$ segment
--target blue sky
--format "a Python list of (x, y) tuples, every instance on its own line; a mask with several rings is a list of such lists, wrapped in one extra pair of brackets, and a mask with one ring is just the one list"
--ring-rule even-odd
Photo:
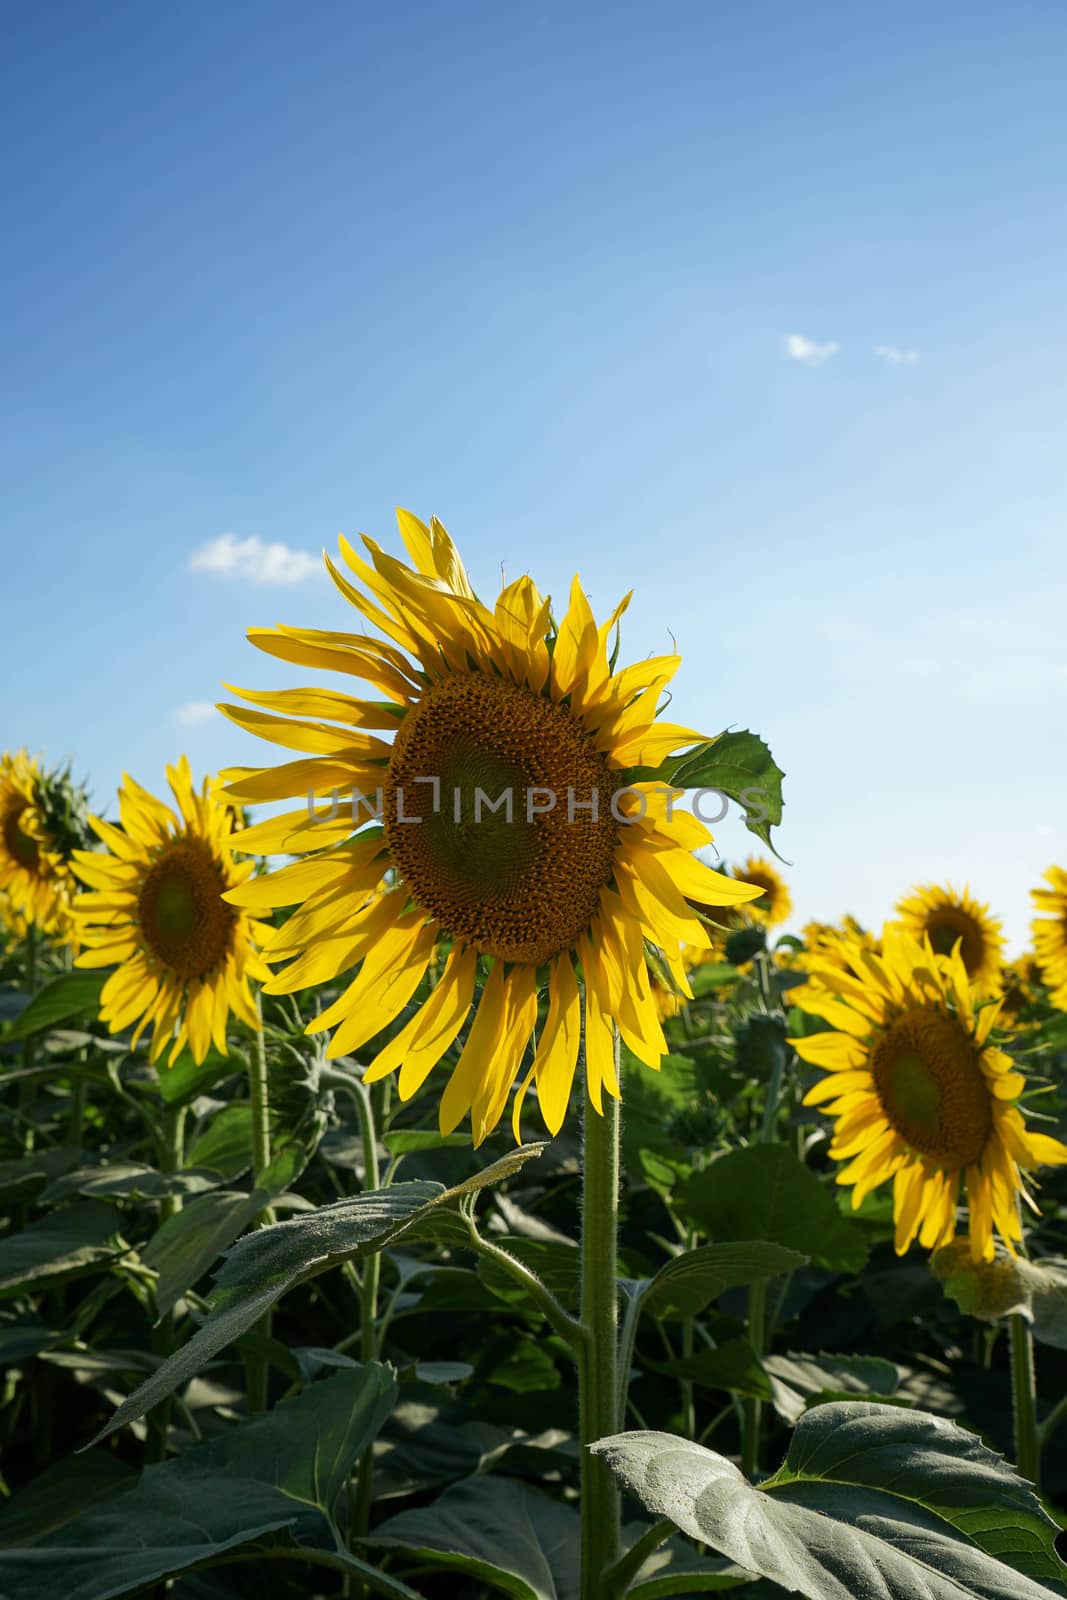
[[(201, 770), (271, 756), (218, 718), (182, 722), (229, 682), (257, 686), (297, 679), (244, 642), (245, 627), (278, 621), (344, 628), (353, 614), (308, 562), (283, 561), (284, 582), (191, 568), (193, 552), (227, 535), (310, 555), (362, 530), (392, 542), (397, 502), (450, 527), (483, 594), (526, 568), (559, 597), (576, 567), (600, 611), (635, 586), (623, 644), (631, 657), (678, 643), (685, 656), (671, 715), (712, 732), (731, 724), (759, 729), (788, 773), (782, 850), (801, 918), (852, 913), (877, 924), (913, 881), (964, 880), (1002, 916), (1017, 948), (1026, 936), (1029, 885), (1067, 850), (1067, 575), (1063, 267), (1067, 245), (1067, 105), (1061, 91), (1067, 15), (1060, 3), (731, 4), (334, 4), (17, 4), (7, 6), (0, 78), (0, 158), (5, 198), (0, 364), (4, 694), (0, 743), (71, 756), (106, 810), (123, 767), (153, 788), (181, 748)], [(749, 840), (733, 817), (716, 834), (734, 858)]]

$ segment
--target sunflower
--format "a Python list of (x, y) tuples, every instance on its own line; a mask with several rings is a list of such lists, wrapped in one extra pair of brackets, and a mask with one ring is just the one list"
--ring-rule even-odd
[(837, 1120), (830, 1156), (849, 1161), (837, 1175), (837, 1183), (853, 1185), (852, 1204), (857, 1208), (870, 1191), (892, 1178), (896, 1251), (903, 1255), (915, 1237), (928, 1250), (947, 1243), (955, 1234), (957, 1196), (963, 1179), (969, 1208), (970, 1249), (974, 1260), (993, 1259), (995, 1227), (1010, 1250), (1021, 1237), (1017, 1197), (1028, 1197), (1023, 1174), (1041, 1163), (1067, 1163), (1067, 1145), (1027, 1127), (1016, 1103), (1026, 1084), (1008, 1055), (988, 1042), (1000, 1002), (976, 1008), (976, 995), (958, 947), (947, 958), (898, 929), (886, 927), (880, 957), (854, 943), (843, 968), (828, 960), (817, 965), (813, 982), (792, 997), (801, 1008), (829, 1022), (832, 1029), (790, 1041), (802, 1060), (823, 1069), (828, 1075), (805, 1095), (805, 1105), (820, 1105)]
[(203, 1061), (212, 1043), (226, 1055), (226, 1024), (231, 1010), (254, 1031), (260, 1024), (248, 981), (271, 976), (254, 951), (266, 931), (222, 898), (223, 893), (243, 883), (253, 871), (252, 861), (234, 862), (233, 811), (206, 778), (199, 793), (194, 790), (188, 760), (184, 757), (166, 772), (177, 808), (175, 812), (126, 775), (119, 792), (121, 828), (93, 816), (91, 824), (107, 852), (75, 851), (75, 870), (91, 891), (78, 895), (74, 909), (84, 950), (75, 963), (82, 968), (118, 967), (104, 985), (100, 1015), (113, 1033), (135, 1024), (133, 1045), (150, 1024), (155, 1025), (149, 1056), (154, 1063), (169, 1042), (171, 1065), (187, 1043), (196, 1062)]
[(839, 925), (812, 920), (800, 929), (804, 947), (791, 955), (779, 951), (777, 958), (783, 964), (809, 972), (819, 963), (828, 961), (840, 967), (845, 967), (850, 946), (858, 944), (863, 948), (878, 954), (880, 950), (879, 940), (850, 915), (846, 914)]
[(6, 897), (8, 912), (5, 921), (9, 931), (22, 930), (22, 937), (32, 928), (53, 940), (66, 940), (72, 932), (71, 903), (78, 887), (64, 849), (49, 827), (46, 785), (56, 786), (56, 777), (43, 772), (38, 761), (22, 751), (0, 755), (0, 892)]
[(1067, 870), (1052, 865), (1043, 876), (1050, 887), (1031, 890), (1031, 897), (1041, 914), (1031, 924), (1036, 956), (1043, 980), (1049, 988), (1051, 1001), (1058, 1008), (1067, 1010)]
[(976, 994), (981, 997), (996, 996), (1000, 991), (1000, 971), (1005, 945), (1000, 921), (991, 917), (988, 906), (973, 899), (968, 889), (958, 892), (950, 886), (920, 885), (896, 906), (900, 927), (919, 941), (927, 935), (935, 953), (948, 956), (959, 940), (963, 963)]
[[(719, 905), (746, 902), (755, 892), (709, 869), (691, 853), (711, 841), (705, 826), (673, 805), (675, 792), (647, 779), (648, 771), (702, 736), (656, 717), (658, 702), (681, 660), (664, 655), (615, 671), (607, 643), (629, 597), (599, 626), (576, 577), (561, 621), (527, 575), (504, 586), (493, 608), (478, 599), (447, 531), (398, 512), (410, 567), (365, 538), (369, 564), (342, 538), (341, 555), (362, 589), (325, 558), (337, 588), (386, 638), (281, 627), (250, 632), (252, 643), (285, 661), (365, 679), (385, 701), (356, 699), (336, 690), (234, 691), (265, 710), (222, 706), (236, 724), (308, 756), (277, 767), (238, 772), (227, 793), (245, 803), (355, 791), (350, 813), (312, 818), (305, 808), (254, 826), (241, 836), (241, 849), (309, 856), (228, 896), (246, 909), (298, 906), (263, 953), (291, 963), (266, 988), (290, 993), (359, 968), (339, 998), (311, 1022), (309, 1031), (332, 1030), (331, 1057), (362, 1050), (416, 995), (438, 939), (449, 937), (452, 948), (428, 999), (368, 1064), (366, 1082), (400, 1069), (399, 1093), (409, 1099), (460, 1034), (473, 1010), (479, 973), (485, 981), (465, 1043), (440, 1099), (440, 1127), (451, 1132), (469, 1112), (477, 1144), (496, 1126), (534, 1034), (540, 991), (549, 1001), (523, 1089), (535, 1079), (542, 1117), (553, 1134), (564, 1122), (583, 1032), (588, 1095), (599, 1111), (604, 1090), (617, 1097), (613, 1024), (639, 1059), (656, 1069), (666, 1048), (649, 980), (644, 941), (655, 944), (684, 997), (691, 996), (681, 955), (683, 945), (711, 943), (685, 897)], [(372, 802), (382, 825), (352, 832)], [(396, 877), (385, 895), (370, 898), (390, 868)]]
[(746, 917), (769, 928), (782, 923), (792, 914), (793, 904), (786, 883), (770, 861), (763, 857), (752, 855), (734, 873), (735, 877), (758, 887), (761, 896), (746, 908)]

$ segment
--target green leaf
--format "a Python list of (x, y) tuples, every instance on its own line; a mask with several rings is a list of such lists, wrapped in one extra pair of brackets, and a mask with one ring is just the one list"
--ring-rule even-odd
[(335, 1504), (356, 1459), (374, 1438), (394, 1402), (395, 1382), (389, 1369), (374, 1363), (342, 1370), (264, 1415), (240, 1425), (173, 1460), (146, 1469), (136, 1486), (103, 1506), (91, 1510), (31, 1548), (9, 1549), (2, 1556), (4, 1600), (110, 1600), (256, 1541), (266, 1553), (299, 1555), (301, 1546), (311, 1547), (337, 1569), (373, 1576), (379, 1592), (417, 1600), (409, 1589), (340, 1551), (332, 1520)]
[(431, 1505), (387, 1519), (364, 1543), (373, 1548), (401, 1549), (432, 1564), (462, 1572), (517, 1600), (577, 1600), (580, 1592), (580, 1526), (577, 1511), (518, 1481), (491, 1476), (472, 1478), (448, 1488)]
[(229, 1250), (212, 1295), (210, 1314), (186, 1345), (169, 1357), (151, 1377), (123, 1402), (105, 1428), (89, 1443), (95, 1443), (137, 1418), (201, 1370), (216, 1354), (241, 1336), (290, 1289), (314, 1276), (378, 1250), (431, 1217), (436, 1208), (508, 1176), (545, 1148), (544, 1144), (521, 1147), (450, 1189), (429, 1181), (411, 1181), (343, 1200), (245, 1235)]
[(820, 1397), (843, 1397), (846, 1393), (883, 1398), (896, 1395), (903, 1373), (894, 1363), (879, 1357), (821, 1353), (817, 1356), (792, 1353), (764, 1357), (763, 1366), (769, 1376), (773, 1403), (780, 1416), (793, 1424)]
[(65, 1207), (46, 1216), (19, 1232), (0, 1240), (0, 1295), (7, 1297), (27, 1287), (38, 1287), (81, 1275), (114, 1258), (123, 1249), (118, 1239), (119, 1217), (109, 1205), (85, 1202)]
[(782, 781), (785, 775), (774, 761), (769, 748), (759, 736), (745, 730), (726, 732), (682, 758), (669, 780), (679, 787), (690, 789), (705, 788), (719, 791), (744, 809), (746, 827), (778, 855), (770, 836), (770, 829), (782, 823)]
[(240, 1060), (211, 1049), (202, 1062), (197, 1063), (189, 1050), (185, 1048), (172, 1066), (166, 1066), (161, 1059), (156, 1068), (161, 1099), (169, 1106), (184, 1104), (205, 1093), (223, 1079), (242, 1070)]
[(691, 1356), (658, 1361), (642, 1358), (642, 1364), (652, 1370), (689, 1381), (708, 1389), (742, 1394), (765, 1400), (771, 1399), (771, 1384), (752, 1345), (745, 1338), (733, 1338), (713, 1348), (703, 1348)]
[(622, 1434), (593, 1446), (646, 1506), (748, 1570), (814, 1600), (855, 1600), (855, 1596), (891, 1595), (898, 1600), (1049, 1600), (1050, 1592), (1064, 1594), (1067, 1569), (1054, 1553), (1056, 1526), (1027, 1485), (973, 1435), (938, 1417), (870, 1403), (833, 1403), (807, 1412), (796, 1427), (785, 1463), (776, 1476), (754, 1489), (730, 1460), (687, 1440), (652, 1432)]
[(402, 1129), (389, 1132), (384, 1135), (383, 1142), (390, 1153), (395, 1156), (443, 1148), (471, 1147), (470, 1135), (455, 1133), (446, 1136), (434, 1129)]
[(237, 1102), (229, 1105), (211, 1118), (206, 1129), (187, 1152), (185, 1162), (186, 1167), (203, 1169), (214, 1172), (227, 1181), (233, 1181), (249, 1170), (252, 1163), (252, 1111), (249, 1102)]
[(95, 1018), (99, 1010), (100, 996), (108, 974), (93, 972), (69, 972), (53, 980), (42, 988), (30, 1001), (4, 1036), (6, 1040), (16, 1040), (28, 1037), (61, 1022), (83, 1016)]
[(177, 1300), (197, 1283), (229, 1245), (252, 1224), (264, 1204), (264, 1195), (242, 1191), (219, 1190), (196, 1199), (162, 1224), (142, 1252), (144, 1262), (158, 1273), (155, 1294), (157, 1313), (161, 1318), (172, 1310)]
[(176, 1173), (163, 1173), (143, 1163), (119, 1161), (110, 1164), (78, 1168), (54, 1180), (40, 1196), (40, 1204), (48, 1204), (75, 1193), (88, 1197), (109, 1197), (153, 1200), (175, 1195), (185, 1196), (199, 1194), (214, 1187), (218, 1180), (214, 1174), (189, 1170)]
[[(663, 1597), (679, 1595), (688, 1597), (699, 1593), (718, 1592), (749, 1584), (751, 1575), (730, 1561), (697, 1553), (688, 1542), (674, 1535), (658, 1547), (643, 1564), (625, 1591), (626, 1600), (659, 1600)], [(623, 1528), (622, 1546), (624, 1554), (648, 1528), (649, 1524), (631, 1524)]]
[(83, 1455), (64, 1458), (49, 1466), (0, 1508), (0, 1547), (30, 1546), (66, 1524), (95, 1504), (109, 1500), (129, 1489), (137, 1479), (137, 1472), (109, 1451), (95, 1450)]
[(769, 1144), (744, 1147), (718, 1158), (687, 1182), (681, 1195), (687, 1219), (717, 1240), (762, 1240), (782, 1245), (809, 1256), (813, 1261), (832, 1270), (859, 1272), (867, 1259), (868, 1247), (862, 1233), (840, 1212), (828, 1187), (784, 1145)]
[(666, 1263), (643, 1290), (643, 1309), (659, 1319), (695, 1317), (710, 1303), (729, 1288), (747, 1286), (755, 1282), (791, 1272), (807, 1264), (808, 1257), (777, 1244), (748, 1241), (716, 1243), (687, 1251)]

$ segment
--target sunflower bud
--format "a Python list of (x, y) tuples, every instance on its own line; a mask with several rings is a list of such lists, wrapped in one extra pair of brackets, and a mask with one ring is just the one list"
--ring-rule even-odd
[(969, 1243), (964, 1239), (954, 1239), (931, 1255), (930, 1268), (948, 1297), (955, 1301), (961, 1311), (979, 1320), (993, 1322), (1015, 1313), (1030, 1316), (1028, 1292), (1019, 1263), (1004, 1252), (990, 1262), (972, 1260)]

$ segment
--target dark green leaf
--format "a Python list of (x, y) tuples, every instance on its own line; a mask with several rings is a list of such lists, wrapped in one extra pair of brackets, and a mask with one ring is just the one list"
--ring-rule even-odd
[(93, 971), (67, 973), (51, 981), (35, 995), (6, 1033), (5, 1038), (10, 1040), (22, 1039), (75, 1017), (95, 1017), (98, 1013), (101, 993), (108, 974)]
[(840, 1212), (829, 1188), (784, 1145), (769, 1144), (744, 1147), (718, 1158), (684, 1185), (683, 1208), (689, 1219), (715, 1240), (761, 1240), (776, 1243), (810, 1256), (814, 1262), (834, 1270), (859, 1271), (867, 1258), (867, 1244), (862, 1234)]
[[(102, 1450), (94, 1450), (86, 1454), (61, 1459), (50, 1466), (0, 1508), (0, 1547), (30, 1546), (66, 1524), (95, 1504), (112, 1499), (130, 1488), (137, 1478), (137, 1472), (113, 1454)], [(4, 1560), (0, 1555), (0, 1570)]]
[(220, 1177), (228, 1181), (233, 1181), (249, 1170), (252, 1163), (252, 1108), (247, 1102), (234, 1102), (210, 1119), (206, 1129), (186, 1153), (186, 1166), (218, 1173)]
[(726, 1290), (792, 1272), (807, 1263), (807, 1257), (781, 1245), (756, 1241), (726, 1242), (703, 1246), (683, 1253), (669, 1261), (647, 1285), (643, 1292), (643, 1310), (661, 1319), (695, 1316)]
[(403, 1512), (383, 1523), (365, 1543), (373, 1548), (398, 1549), (482, 1581), (516, 1600), (578, 1600), (580, 1589), (580, 1530), (577, 1512), (518, 1481), (495, 1477), (475, 1477), (445, 1490), (432, 1504), (416, 1511)]
[(250, 1226), (263, 1207), (265, 1196), (240, 1191), (219, 1190), (197, 1198), (163, 1223), (142, 1251), (145, 1262), (159, 1274), (155, 1292), (157, 1311), (160, 1317), (167, 1314), (182, 1295), (195, 1286), (227, 1247)]
[(894, 1396), (899, 1388), (902, 1372), (895, 1364), (879, 1357), (842, 1355), (821, 1353), (817, 1356), (790, 1353), (765, 1357), (763, 1364), (770, 1379), (773, 1402), (778, 1413), (791, 1423), (795, 1423), (810, 1405), (822, 1396), (851, 1394), (883, 1398)]
[(111, 1206), (90, 1202), (70, 1205), (47, 1215), (23, 1230), (0, 1240), (0, 1295), (9, 1296), (26, 1287), (37, 1287), (84, 1274), (116, 1256), (122, 1248), (118, 1240), (119, 1218)]
[[(105, 1505), (89, 1511), (32, 1548), (7, 1549), (0, 1560), (4, 1600), (109, 1600), (256, 1541), (268, 1549), (297, 1554), (302, 1544), (330, 1553), (330, 1563), (355, 1575), (368, 1570), (364, 1564), (339, 1552), (331, 1521), (337, 1499), (355, 1460), (373, 1439), (392, 1406), (396, 1385), (387, 1367), (372, 1364), (340, 1371), (262, 1416), (239, 1426), (174, 1460), (147, 1468), (136, 1486)], [(412, 1593), (394, 1579), (380, 1592), (410, 1597)]]
[(235, 1055), (225, 1056), (212, 1048), (201, 1063), (197, 1063), (187, 1048), (178, 1057), (173, 1066), (166, 1066), (161, 1059), (156, 1068), (160, 1095), (166, 1104), (173, 1106), (186, 1103), (204, 1094), (223, 1079), (242, 1070), (241, 1058)]
[(642, 1364), (654, 1370), (689, 1381), (708, 1389), (743, 1394), (766, 1400), (771, 1399), (771, 1385), (755, 1351), (746, 1338), (734, 1338), (713, 1348), (703, 1348), (691, 1356), (659, 1361), (644, 1359)]

